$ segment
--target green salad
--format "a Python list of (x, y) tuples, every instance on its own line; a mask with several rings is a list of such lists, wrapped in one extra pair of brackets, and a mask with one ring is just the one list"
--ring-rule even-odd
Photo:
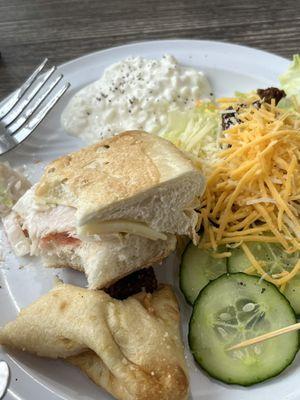
[[(219, 140), (222, 134), (222, 113), (216, 101), (199, 101), (193, 109), (185, 111), (171, 111), (168, 116), (168, 122), (164, 129), (160, 132), (160, 136), (164, 137), (181, 149), (203, 160), (214, 161), (217, 153), (220, 148)], [(294, 55), (293, 60), (287, 71), (280, 76), (278, 88), (284, 90), (286, 96), (282, 98), (277, 106), (300, 116), (300, 54)], [(241, 99), (246, 98), (256, 92), (246, 93), (236, 92), (236, 96)]]

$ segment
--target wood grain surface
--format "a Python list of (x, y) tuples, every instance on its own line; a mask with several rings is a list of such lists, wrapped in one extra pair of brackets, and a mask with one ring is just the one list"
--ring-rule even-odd
[(2, 56), (0, 63), (0, 99), (19, 85), (30, 71), (47, 55), (54, 65), (96, 50), (134, 41), (168, 38), (186, 38), (209, 39), (242, 44), (263, 49), (290, 58), (293, 53), (300, 52), (300, 0), (294, 0), (179, 0), (0, 0), (0, 49)]

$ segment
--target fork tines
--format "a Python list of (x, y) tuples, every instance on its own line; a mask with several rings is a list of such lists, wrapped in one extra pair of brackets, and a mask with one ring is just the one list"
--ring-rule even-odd
[(71, 84), (66, 83), (58, 89), (56, 87), (63, 78), (62, 74), (53, 79), (53, 75), (57, 68), (54, 66), (42, 75), (48, 59), (46, 58), (35, 70), (22, 86), (6, 99), (0, 103), (0, 155), (10, 150), (27, 138), (39, 124), (62, 96)]

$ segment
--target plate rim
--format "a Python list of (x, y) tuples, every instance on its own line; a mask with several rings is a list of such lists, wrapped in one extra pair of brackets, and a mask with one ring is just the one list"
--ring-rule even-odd
[(85, 58), (96, 55), (100, 53), (107, 53), (123, 48), (129, 48), (138, 45), (144, 45), (148, 46), (157, 43), (162, 43), (189, 42), (217, 46), (221, 45), (229, 48), (244, 49), (244, 51), (252, 51), (256, 53), (258, 52), (264, 55), (267, 55), (278, 58), (278, 59), (291, 62), (292, 60), (275, 53), (261, 49), (259, 49), (249, 45), (234, 43), (224, 41), (204, 39), (186, 38), (174, 38), (170, 39), (160, 39), (146, 40), (127, 42), (123, 44), (109, 47), (98, 50), (92, 51), (57, 65), (57, 68), (66, 67), (73, 63)]
[[(173, 38), (171, 39), (159, 39), (135, 41), (96, 50), (82, 55), (57, 65), (57, 69), (66, 68), (72, 68), (72, 65), (87, 59), (97, 56), (108, 54), (112, 52), (117, 52), (123, 49), (129, 49), (138, 46), (148, 46), (173, 44), (171, 45), (187, 43), (187, 45), (192, 44), (196, 44), (210, 46), (215, 48), (220, 47), (231, 49), (236, 51), (241, 50), (248, 53), (249, 57), (252, 53), (258, 55), (272, 57), (274, 61), (281, 62), (291, 62), (291, 60), (280, 55), (250, 46), (236, 43), (232, 43), (225, 41), (190, 38)], [(31, 375), (27, 370), (13, 360), (9, 353), (5, 352), (3, 348), (0, 348), (0, 355), (4, 354), (12, 365), (10, 365), (11, 370), (21, 371), (28, 381), (23, 385), (32, 385), (33, 396), (43, 396), (44, 400), (69, 399), (68, 394), (66, 397), (54, 392), (40, 379)], [(12, 382), (7, 393), (7, 400), (17, 399), (21, 400), (23, 399), (23, 395), (19, 393), (20, 387), (15, 388), (14, 382)], [(252, 395), (256, 397), (256, 393)]]

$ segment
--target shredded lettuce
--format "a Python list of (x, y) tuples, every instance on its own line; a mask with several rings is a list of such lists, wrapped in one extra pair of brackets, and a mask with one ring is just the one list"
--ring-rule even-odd
[(300, 93), (297, 97), (296, 95), (289, 96), (282, 98), (278, 104), (278, 107), (285, 110), (293, 113), (293, 115), (300, 119)]
[(287, 96), (298, 95), (300, 94), (300, 54), (298, 54), (293, 56), (293, 60), (287, 71), (279, 77), (279, 80), (281, 84), (282, 89), (286, 92)]
[[(159, 133), (159, 135), (169, 140), (179, 148), (203, 160), (209, 161), (213, 161), (217, 158), (217, 154), (220, 149), (219, 138), (222, 134), (221, 121), (221, 115), (215, 103), (211, 102), (200, 102), (194, 109), (185, 111), (171, 111), (168, 115), (168, 123)], [(279, 77), (282, 89), (286, 92), (287, 96), (280, 100), (278, 106), (286, 110), (291, 112), (300, 119), (300, 54), (293, 56), (293, 61), (286, 72)], [(235, 92), (235, 96), (243, 101), (248, 99), (255, 95), (257, 91), (251, 91), (247, 93), (239, 92)]]
[(282, 88), (285, 92), (287, 96), (279, 102), (278, 106), (285, 109), (289, 111), (295, 111), (300, 117), (300, 54), (298, 54), (293, 56), (293, 60), (287, 71), (280, 76), (279, 79)]
[(164, 129), (159, 134), (163, 137), (169, 140), (178, 147), (184, 151), (188, 152), (202, 159), (207, 159), (215, 156), (220, 148), (218, 141), (221, 131), (221, 117), (220, 113), (214, 104), (210, 102), (203, 102), (192, 110), (184, 111), (171, 111), (168, 116), (168, 122)]
[(256, 90), (253, 90), (249, 92), (245, 92), (235, 91), (234, 93), (236, 98), (238, 98), (242, 100), (247, 99), (252, 96), (256, 94)]

